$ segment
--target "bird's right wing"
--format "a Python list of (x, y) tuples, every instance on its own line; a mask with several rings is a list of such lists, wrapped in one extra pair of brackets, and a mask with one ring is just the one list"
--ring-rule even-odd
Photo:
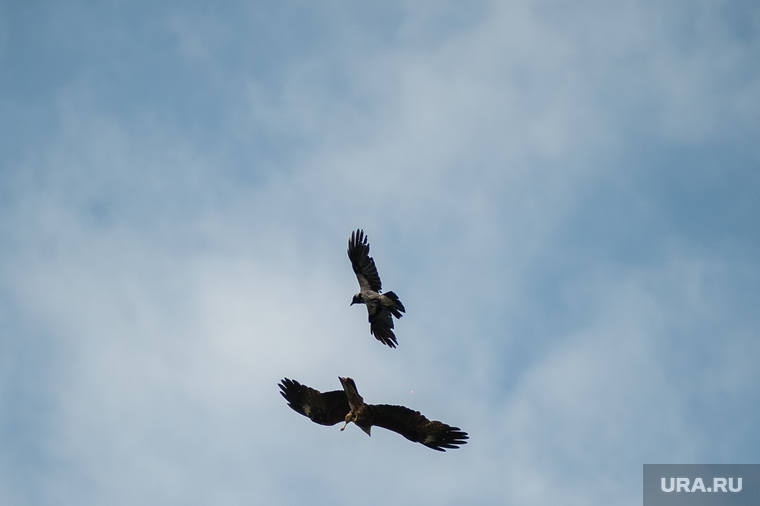
[(364, 290), (370, 289), (379, 293), (381, 289), (381, 281), (373, 258), (369, 256), (369, 246), (367, 237), (364, 234), (363, 230), (359, 229), (352, 233), (348, 243), (348, 248), (347, 252), (361, 289)]
[(333, 425), (343, 421), (350, 410), (346, 393), (342, 390), (322, 393), (317, 390), (301, 384), (296, 381), (284, 378), (279, 384), (282, 396), (287, 400), (290, 407), (297, 412), (309, 418), (316, 423), (324, 425)]
[(457, 427), (453, 427), (439, 421), (431, 421), (419, 412), (402, 406), (380, 404), (382, 405), (370, 405), (374, 416), (373, 424), (398, 433), (411, 441), (418, 442), (430, 448), (440, 451), (457, 448), (462, 445), (467, 443), (468, 435)]
[(381, 305), (375, 307), (374, 310), (368, 307), (370, 328), (370, 332), (382, 343), (392, 348), (396, 347), (398, 343), (397, 339), (393, 331), (394, 325), (391, 310)]

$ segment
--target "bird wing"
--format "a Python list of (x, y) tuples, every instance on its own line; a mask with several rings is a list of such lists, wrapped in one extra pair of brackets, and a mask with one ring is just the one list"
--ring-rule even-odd
[(393, 331), (394, 325), (391, 311), (386, 307), (379, 305), (373, 308), (367, 307), (369, 315), (370, 331), (380, 342), (394, 349), (397, 344), (397, 340)]
[(365, 236), (363, 230), (359, 229), (352, 233), (348, 243), (348, 248), (347, 252), (362, 291), (369, 290), (380, 292), (382, 285), (373, 258), (369, 256), (369, 246), (367, 236)]
[(350, 410), (346, 393), (342, 390), (322, 393), (317, 390), (301, 384), (296, 381), (284, 378), (279, 384), (282, 396), (287, 400), (290, 407), (297, 412), (309, 418), (316, 423), (324, 425), (333, 425), (343, 421)]
[(431, 421), (417, 411), (401, 406), (380, 404), (368, 406), (372, 411), (374, 425), (382, 427), (398, 433), (411, 441), (418, 442), (430, 448), (440, 451), (456, 448), (467, 443), (468, 435), (457, 427), (453, 427), (438, 421)]

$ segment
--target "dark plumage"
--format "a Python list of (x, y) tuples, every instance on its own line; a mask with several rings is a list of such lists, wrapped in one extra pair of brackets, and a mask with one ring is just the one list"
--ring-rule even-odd
[(411, 441), (420, 443), (435, 450), (453, 449), (467, 443), (468, 435), (457, 427), (453, 427), (438, 421), (430, 421), (419, 412), (402, 406), (380, 404), (376, 405), (366, 404), (358, 392), (353, 379), (339, 377), (344, 390), (323, 393), (285, 377), (280, 383), (281, 395), (287, 400), (290, 407), (299, 413), (322, 425), (332, 425), (344, 421), (341, 431), (352, 421), (370, 436), (371, 426), (379, 426), (398, 433)]
[(351, 304), (361, 303), (365, 304), (367, 308), (371, 334), (375, 336), (379, 341), (393, 348), (397, 346), (397, 340), (393, 331), (394, 327), (393, 316), (400, 319), (405, 311), (405, 307), (394, 292), (381, 293), (382, 284), (373, 258), (369, 256), (369, 244), (363, 230), (359, 229), (352, 233), (348, 243), (348, 255), (360, 286), (360, 291), (354, 295)]

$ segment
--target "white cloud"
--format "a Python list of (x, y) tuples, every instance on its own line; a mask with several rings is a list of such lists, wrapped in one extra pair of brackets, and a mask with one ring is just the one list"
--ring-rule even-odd
[[(656, 6), (586, 6), (562, 11), (556, 3), (514, 3), (443, 29), (423, 7), (408, 7), (392, 37), (379, 46), (373, 33), (351, 45), (344, 33), (361, 34), (361, 27), (334, 28), (341, 51), (313, 61), (282, 48), (277, 73), (239, 66), (243, 53), (217, 56), (251, 37), (247, 32), (216, 37), (219, 27), (238, 26), (238, 19), (174, 13), (163, 23), (179, 46), (155, 48), (183, 58), (195, 71), (214, 70), (214, 79), (195, 83), (220, 102), (187, 107), (214, 122), (186, 125), (170, 104), (152, 109), (149, 101), (104, 108), (97, 72), (79, 76), (57, 92), (59, 129), (1, 175), (14, 191), (1, 209), (2, 300), (11, 300), (16, 315), (2, 319), (3, 331), (19, 336), (1, 346), (5, 357), (36, 357), (35, 375), (8, 359), (0, 400), (13, 419), (2, 426), (2, 437), (41, 461), (37, 468), (0, 478), (0, 496), (17, 504), (104, 502), (345, 503), (364, 490), (369, 504), (493, 502), (603, 504), (640, 502), (640, 464), (652, 461), (745, 460), (749, 425), (723, 440), (714, 430), (723, 421), (704, 415), (706, 399), (721, 399), (736, 418), (752, 418), (740, 399), (755, 396), (756, 318), (733, 304), (751, 294), (755, 266), (733, 264), (727, 251), (696, 246), (668, 227), (643, 227), (659, 219), (659, 204), (638, 181), (656, 179), (665, 162), (649, 155), (623, 160), (649, 145), (632, 144), (627, 135), (655, 126), (652, 136), (683, 143), (724, 137), (720, 127), (736, 117), (747, 125), (754, 77), (737, 71), (752, 58), (725, 30), (719, 17), (699, 16), (704, 43), (684, 49), (678, 32), (689, 23)], [(285, 375), (322, 390), (339, 389), (337, 375), (353, 375), (368, 402), (404, 404), (471, 432), (470, 444), (442, 455), (387, 432), (319, 427), (288, 409), (275, 384)], [(365, 310), (347, 305), (357, 286), (344, 251), (351, 229), (365, 227), (386, 289), (397, 290), (409, 311), (397, 324), (400, 348), (385, 349), (369, 335)], [(633, 220), (650, 256), (601, 254), (626, 245)], [(618, 227), (609, 236), (584, 234), (584, 216), (603, 216)], [(627, 206), (589, 198), (608, 188), (627, 187), (617, 195), (637, 202)], [(25, 440), (11, 440), (9, 425), (29, 423)], [(28, 391), (40, 408), (14, 411)], [(0, 470), (17, 469), (18, 456), (0, 457)], [(739, 82), (732, 84), (710, 71), (717, 65)], [(623, 173), (640, 164), (640, 174)]]

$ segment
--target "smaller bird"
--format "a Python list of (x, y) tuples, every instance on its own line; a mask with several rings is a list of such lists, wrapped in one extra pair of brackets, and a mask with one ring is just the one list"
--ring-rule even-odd
[(390, 291), (384, 294), (380, 293), (382, 286), (373, 258), (369, 256), (369, 246), (367, 237), (362, 229), (358, 229), (352, 233), (348, 243), (348, 255), (360, 286), (360, 291), (355, 294), (350, 305), (361, 303), (365, 304), (367, 308), (371, 334), (382, 343), (392, 348), (396, 347), (398, 343), (395, 335), (392, 329), (394, 328), (393, 316), (399, 319), (405, 311), (405, 307), (394, 292)]
[(457, 427), (453, 427), (439, 421), (431, 421), (419, 412), (403, 406), (381, 404), (377, 405), (366, 404), (359, 394), (353, 379), (349, 377), (338, 377), (344, 389), (324, 393), (284, 377), (278, 385), (282, 395), (293, 410), (309, 418), (314, 422), (323, 425), (331, 426), (343, 421), (342, 431), (352, 421), (371, 437), (371, 426), (379, 426), (398, 433), (411, 441), (420, 443), (434, 450), (443, 451), (456, 448), (467, 443), (468, 435)]

